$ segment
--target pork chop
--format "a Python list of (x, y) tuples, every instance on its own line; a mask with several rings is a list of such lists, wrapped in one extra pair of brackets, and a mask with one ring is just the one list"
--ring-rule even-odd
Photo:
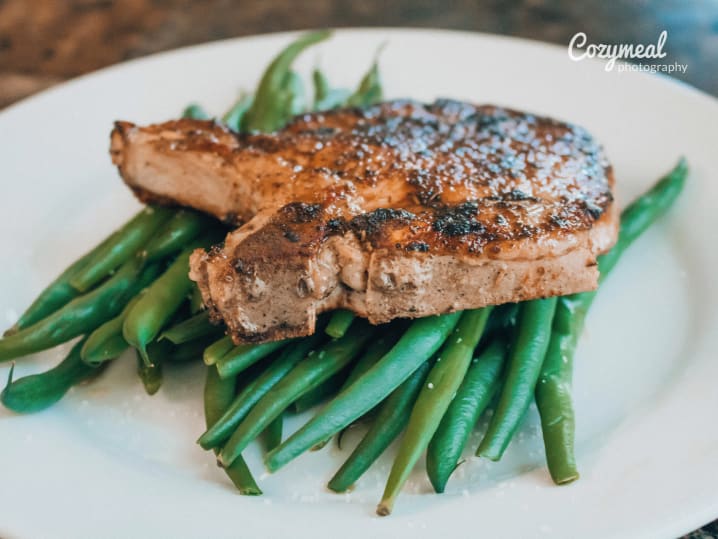
[(551, 119), (496, 107), (443, 100), (427, 105), (401, 99), (362, 109), (354, 108), (302, 115), (275, 134), (238, 134), (210, 121), (181, 120), (143, 127), (119, 121), (112, 134), (112, 157), (126, 183), (146, 202), (188, 205), (240, 226), (228, 235), (223, 246), (192, 254), (190, 277), (197, 282), (213, 317), (223, 319), (236, 342), (258, 342), (312, 334), (318, 313), (344, 307), (377, 324), (399, 317), (420, 317), (458, 310), (591, 290), (597, 286), (597, 255), (611, 247), (617, 236), (617, 215), (612, 195), (613, 173), (601, 147), (584, 129)]

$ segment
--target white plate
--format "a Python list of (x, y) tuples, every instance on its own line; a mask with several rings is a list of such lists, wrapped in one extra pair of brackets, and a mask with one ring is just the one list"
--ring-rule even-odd
[[(644, 190), (684, 153), (692, 166), (689, 184), (676, 208), (632, 247), (597, 297), (577, 359), (575, 384), (581, 481), (566, 487), (553, 487), (546, 472), (535, 410), (505, 459), (498, 466), (473, 459), (461, 467), (443, 496), (434, 495), (419, 469), (389, 519), (373, 516), (390, 461), (384, 460), (370, 471), (352, 494), (332, 495), (322, 488), (345, 454), (332, 447), (301, 457), (279, 473), (265, 478), (258, 449), (249, 458), (266, 494), (262, 499), (237, 496), (210, 456), (193, 443), (202, 429), (201, 366), (171, 372), (158, 396), (147, 398), (138, 385), (130, 358), (116, 362), (98, 382), (72, 391), (59, 405), (29, 417), (0, 412), (0, 537), (33, 537), (433, 537), (675, 537), (718, 516), (717, 343), (718, 288), (710, 270), (718, 266), (716, 235), (718, 105), (714, 99), (664, 77), (604, 71), (600, 63), (570, 61), (564, 49), (532, 42), (464, 33), (382, 29), (340, 31), (330, 42), (305, 55), (299, 65), (307, 72), (319, 58), (334, 82), (352, 86), (367, 67), (381, 42), (389, 42), (380, 58), (388, 95), (430, 99), (442, 96), (497, 103), (566, 119), (584, 125), (604, 143), (615, 166), (619, 201), (626, 202)], [(205, 45), (135, 61), (75, 80), (0, 113), (0, 244), (4, 250), (0, 278), (0, 318), (5, 326), (60, 269), (122, 222), (139, 206), (119, 180), (108, 156), (108, 135), (114, 119), (148, 122), (171, 118), (194, 99), (220, 113), (242, 88), (251, 88), (269, 59), (294, 35), (280, 34)], [(58, 360), (63, 350), (54, 350), (17, 363), (18, 375), (44, 369)]]

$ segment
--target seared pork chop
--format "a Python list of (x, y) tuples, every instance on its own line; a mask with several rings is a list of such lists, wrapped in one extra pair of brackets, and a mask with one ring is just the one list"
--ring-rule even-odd
[(611, 168), (599, 144), (582, 128), (542, 117), (500, 108), (443, 100), (427, 105), (401, 100), (368, 107), (302, 115), (278, 133), (239, 135), (213, 122), (182, 120), (144, 127), (118, 121), (112, 135), (112, 157), (125, 181), (143, 201), (191, 206), (241, 226), (229, 234), (223, 247), (193, 253), (190, 277), (197, 282), (214, 317), (224, 319), (235, 342), (256, 342), (312, 334), (318, 313), (343, 306), (377, 324), (399, 317), (418, 317), (458, 310), (589, 290), (597, 286), (596, 256), (611, 247), (617, 236), (617, 217), (612, 198), (613, 177)]

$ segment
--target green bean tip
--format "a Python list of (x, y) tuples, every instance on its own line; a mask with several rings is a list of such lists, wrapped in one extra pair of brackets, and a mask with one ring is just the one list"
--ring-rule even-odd
[(379, 516), (388, 516), (392, 513), (393, 503), (389, 501), (383, 501), (376, 507), (376, 514)]
[(12, 384), (13, 380), (14, 371), (16, 363), (17, 362), (13, 361), (10, 368), (8, 375), (6, 386), (3, 391), (2, 393), (3, 395), (8, 388), (11, 384)]
[(238, 489), (241, 495), (252, 496), (259, 496), (263, 495), (263, 491), (257, 487), (258, 488), (250, 487), (245, 487)]
[(580, 475), (577, 471), (572, 474), (567, 476), (559, 477), (552, 477), (553, 480), (556, 485), (567, 485), (579, 479)]
[(16, 324), (4, 331), (3, 336), (4, 337), (8, 337), (18, 332), (19, 330), (18, 325)]
[(147, 353), (147, 350), (145, 345), (140, 345), (140, 346), (137, 350), (143, 362), (145, 367), (150, 368), (154, 368), (155, 364), (152, 362)]
[(485, 458), (493, 462), (497, 462), (501, 459), (502, 455), (501, 451), (494, 448), (488, 447), (483, 447), (480, 445), (475, 454), (478, 457)]

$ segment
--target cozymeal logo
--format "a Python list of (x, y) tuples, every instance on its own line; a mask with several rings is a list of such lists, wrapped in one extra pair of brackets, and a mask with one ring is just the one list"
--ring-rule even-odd
[[(606, 60), (605, 71), (612, 71), (615, 67), (618, 72), (639, 71), (672, 73), (677, 72), (685, 73), (687, 69), (687, 64), (681, 64), (677, 62), (666, 64), (653, 64), (649, 62), (640, 62), (647, 60), (659, 60), (664, 58), (668, 55), (664, 50), (669, 33), (664, 29), (660, 34), (656, 43), (644, 44), (620, 44), (590, 43), (586, 32), (578, 32), (571, 39), (568, 46), (568, 56), (573, 61), (578, 62), (586, 58), (597, 58)], [(618, 59), (625, 62), (617, 63)], [(634, 63), (627, 63), (628, 59)]]

